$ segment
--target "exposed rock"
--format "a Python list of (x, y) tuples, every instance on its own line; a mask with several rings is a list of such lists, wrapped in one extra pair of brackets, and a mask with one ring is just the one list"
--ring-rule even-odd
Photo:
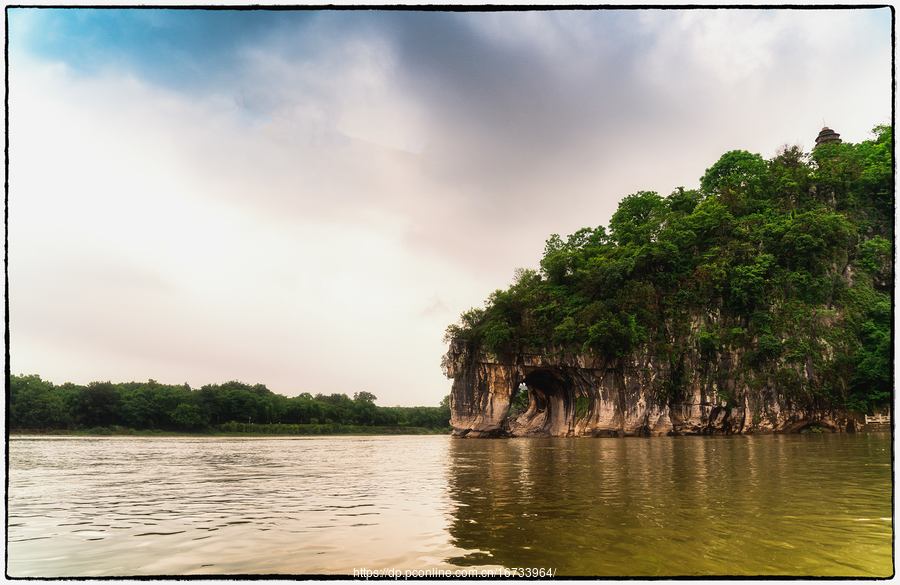
[[(452, 426), (456, 437), (709, 435), (713, 434), (793, 433), (811, 425), (839, 432), (856, 429), (849, 413), (824, 410), (780, 392), (772, 378), (738, 368), (742, 358), (740, 350), (720, 352), (713, 356), (702, 356), (690, 339), (683, 339), (678, 359), (647, 353), (614, 358), (578, 353), (536, 353), (510, 342), (498, 356), (481, 349), (472, 350), (465, 341), (453, 340), (444, 362), (447, 375), (454, 379), (450, 400)], [(528, 390), (528, 407), (526, 412), (509, 416), (510, 403), (522, 383)], [(816, 370), (811, 363), (793, 366), (797, 376), (815, 382)]]

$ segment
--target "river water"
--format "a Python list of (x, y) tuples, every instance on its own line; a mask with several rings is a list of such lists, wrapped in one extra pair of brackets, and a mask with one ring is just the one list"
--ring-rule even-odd
[(569, 439), (458, 440), (443, 436), (328, 437), (283, 438), (13, 437), (9, 440), (7, 573), (10, 577), (363, 574), (387, 570), (413, 575), (545, 570), (556, 576), (889, 576), (893, 574), (892, 444), (890, 434), (857, 434)]

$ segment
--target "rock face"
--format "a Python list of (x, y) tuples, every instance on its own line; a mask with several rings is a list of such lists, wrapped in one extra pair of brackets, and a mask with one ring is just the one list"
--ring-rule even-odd
[[(571, 437), (791, 433), (813, 425), (836, 432), (855, 430), (855, 421), (847, 412), (832, 412), (781, 393), (771, 378), (754, 375), (737, 367), (741, 360), (740, 349), (704, 356), (685, 342), (683, 352), (674, 359), (650, 353), (613, 358), (560, 351), (551, 355), (533, 352), (514, 343), (507, 344), (499, 356), (469, 346), (465, 341), (453, 340), (444, 361), (445, 373), (454, 380), (450, 398), (451, 420), (455, 437), (500, 437), (545, 436)], [(513, 396), (527, 388), (528, 404), (527, 411), (509, 414)], [(817, 374), (811, 364), (794, 364), (793, 372), (813, 382)]]

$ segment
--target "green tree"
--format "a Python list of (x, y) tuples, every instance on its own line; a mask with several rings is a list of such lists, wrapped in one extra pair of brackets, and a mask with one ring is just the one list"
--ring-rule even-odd
[(701, 190), (708, 194), (719, 193), (723, 187), (747, 187), (759, 184), (759, 178), (767, 172), (765, 160), (759, 154), (755, 154), (742, 150), (732, 150), (723, 155), (711, 168), (707, 169), (700, 181)]
[(260, 409), (262, 402), (261, 396), (248, 385), (237, 381), (224, 382), (220, 387), (222, 394), (221, 402), (222, 408), (222, 418), (228, 421), (245, 422), (261, 422)]
[(375, 395), (369, 392), (365, 391), (354, 393), (353, 400), (357, 402), (373, 403), (378, 399)]
[(611, 238), (620, 246), (625, 246), (630, 244), (641, 245), (650, 243), (661, 229), (666, 206), (663, 200), (656, 192), (648, 191), (640, 191), (624, 198), (619, 204), (609, 223)]
[(884, 214), (891, 214), (894, 203), (894, 183), (892, 127), (887, 125), (878, 125), (871, 131), (875, 136), (874, 140), (865, 141), (856, 146), (855, 153), (859, 161), (860, 171), (858, 175), (851, 186), (854, 199), (858, 204), (870, 206)]
[[(584, 268), (587, 262), (605, 248), (609, 240), (606, 230), (602, 225), (595, 228), (583, 228), (568, 236), (565, 243), (558, 234), (553, 234), (545, 243), (544, 255), (540, 263), (543, 274), (554, 283), (561, 283), (569, 276)], [(538, 275), (532, 272), (530, 274), (523, 270), (521, 277), (517, 279), (517, 284), (528, 287), (538, 283), (533, 278)], [(503, 291), (496, 291), (502, 294)]]
[(34, 375), (27, 376), (10, 376), (11, 396), (15, 397), (10, 404), (10, 413), (11, 425), (15, 428), (44, 429), (58, 429), (65, 428), (71, 423), (71, 417), (62, 399), (54, 390), (51, 382), (41, 380), (40, 376)]
[(753, 263), (734, 266), (729, 268), (730, 302), (731, 306), (740, 314), (750, 314), (764, 301), (767, 281), (776, 263), (775, 257), (770, 254), (760, 254), (755, 257)]
[(200, 408), (194, 404), (181, 403), (170, 414), (170, 418), (174, 426), (179, 429), (186, 430), (194, 430), (198, 428), (207, 426), (209, 422), (208, 418), (204, 416)]
[(374, 394), (366, 391), (354, 393), (352, 406), (350, 409), (353, 413), (349, 416), (354, 424), (370, 426), (376, 424), (378, 407), (374, 403), (377, 398)]
[(670, 194), (665, 200), (665, 204), (670, 213), (676, 214), (680, 216), (686, 216), (691, 214), (697, 206), (703, 199), (702, 192), (695, 190), (691, 190), (685, 191), (684, 187), (678, 187), (677, 190)]
[(856, 406), (862, 410), (869, 410), (872, 406), (876, 406), (889, 402), (891, 398), (893, 362), (892, 341), (892, 309), (890, 301), (885, 300), (875, 304), (868, 314), (868, 319), (862, 324), (861, 333), (862, 346), (856, 357), (856, 366), (851, 382)]
[(222, 389), (216, 384), (202, 386), (198, 392), (197, 401), (200, 408), (203, 413), (212, 424), (219, 424), (228, 421), (223, 416), (224, 408), (222, 401)]
[(116, 387), (110, 382), (95, 382), (89, 383), (83, 390), (82, 413), (82, 421), (85, 427), (95, 427), (100, 426), (105, 427), (117, 423), (117, 412), (119, 397)]
[(147, 391), (140, 389), (125, 393), (120, 404), (120, 417), (125, 424), (130, 427), (135, 429), (156, 428), (159, 422), (156, 415), (156, 410), (153, 405), (152, 400), (147, 397)]

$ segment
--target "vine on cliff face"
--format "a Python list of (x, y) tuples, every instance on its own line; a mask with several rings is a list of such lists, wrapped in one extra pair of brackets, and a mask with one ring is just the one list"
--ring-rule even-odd
[[(649, 346), (661, 352), (671, 343), (674, 331), (686, 331), (693, 315), (715, 315), (695, 336), (703, 359), (713, 361), (718, 352), (728, 348), (745, 350), (743, 367), (756, 378), (772, 378), (789, 394), (864, 410), (889, 400), (892, 379), (890, 299), (886, 293), (892, 286), (893, 198), (892, 127), (876, 126), (873, 139), (859, 144), (825, 144), (806, 154), (797, 146), (785, 147), (769, 161), (745, 151), (730, 151), (706, 171), (697, 190), (677, 189), (666, 197), (644, 190), (623, 198), (608, 227), (584, 228), (564, 239), (555, 233), (547, 240), (539, 271), (518, 269), (512, 287), (491, 293), (483, 308), (472, 308), (447, 329), (445, 340), (461, 339), (496, 354), (511, 341), (540, 352), (573, 351), (620, 357)], [(811, 369), (820, 373), (813, 387), (801, 372)]]

